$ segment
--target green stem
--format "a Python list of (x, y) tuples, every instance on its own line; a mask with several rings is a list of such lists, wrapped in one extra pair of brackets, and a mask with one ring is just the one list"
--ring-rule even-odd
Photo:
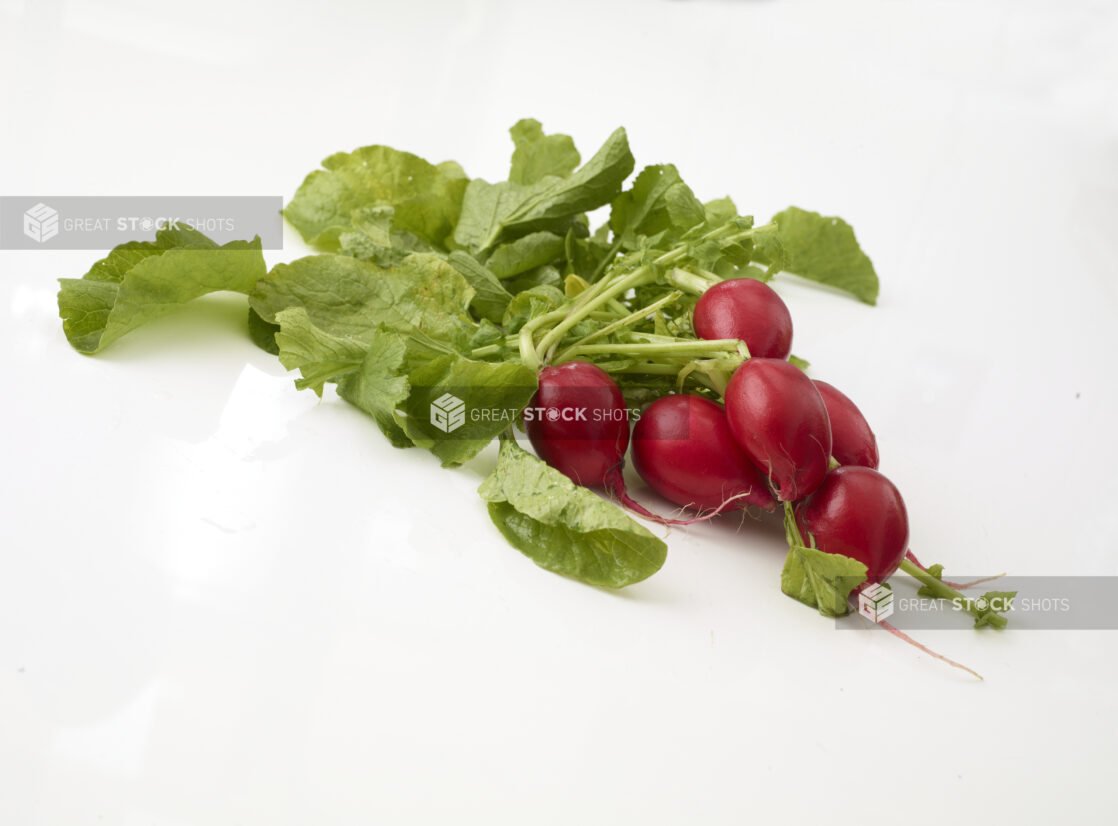
[(520, 330), (518, 338), (518, 344), (522, 362), (528, 367), (535, 372), (539, 371), (541, 364), (534, 342), (534, 332), (540, 327), (552, 321), (563, 318), (566, 314), (567, 310), (561, 309), (540, 316), (527, 322)]
[(784, 525), (786, 533), (786, 539), (789, 545), (798, 545), (802, 547), (807, 547), (807, 544), (804, 542), (795, 519), (793, 503), (787, 501), (783, 503), (784, 509)]
[[(684, 341), (696, 341), (696, 339), (690, 338), (683, 339), (674, 336), (651, 333), (644, 331), (630, 331), (627, 336), (635, 342), (662, 343), (669, 344)], [(720, 341), (734, 341), (736, 345), (733, 349), (736, 354), (746, 358), (750, 357), (747, 346), (743, 340), (723, 339)]]
[(499, 354), (502, 345), (498, 344), (493, 344), (472, 350), (469, 357), (472, 359), (484, 358), (489, 356)]
[[(610, 370), (610, 374), (645, 375), (678, 376), (682, 365), (660, 362), (644, 362)], [(697, 383), (709, 389), (717, 391), (717, 388), (705, 374), (699, 373), (693, 373), (689, 376)]]
[(537, 347), (537, 359), (542, 362), (553, 347), (559, 343), (569, 330), (585, 318), (590, 312), (607, 303), (610, 299), (623, 294), (629, 289), (638, 285), (652, 274), (651, 266), (645, 265), (610, 283), (605, 280), (597, 282), (581, 295), (587, 296), (601, 285), (611, 284), (588, 298), (581, 306), (572, 307), (566, 317), (543, 337)]
[[(629, 273), (613, 279), (603, 278), (594, 282), (589, 288), (581, 293), (563, 320), (548, 332), (536, 347), (536, 358), (530, 360), (537, 365), (550, 360), (558, 344), (569, 331), (591, 313), (630, 290), (647, 282), (650, 277), (654, 277), (656, 269), (670, 267), (686, 257), (688, 246), (680, 246), (659, 256), (650, 264), (642, 265)], [(718, 240), (728, 242), (744, 239), (767, 227), (757, 227), (728, 235), (723, 235), (730, 225), (723, 225), (700, 237), (698, 241)], [(613, 249), (619, 249), (619, 242), (615, 242)], [(522, 352), (526, 364), (529, 361)]]
[[(615, 279), (601, 279), (581, 294), (565, 319), (547, 333), (537, 347), (537, 361), (542, 362), (548, 360), (557, 345), (571, 328), (585, 318), (588, 313), (633, 288), (639, 286), (655, 273), (655, 269), (670, 267), (686, 257), (687, 246), (680, 246), (661, 255), (650, 264), (642, 265), (631, 272)], [(730, 225), (723, 225), (700, 237), (698, 241), (718, 240), (727, 242), (741, 240), (767, 227), (756, 227), (719, 238)]]
[(574, 347), (587, 344), (594, 340), (611, 334), (619, 329), (638, 323), (665, 306), (672, 303), (683, 295), (680, 291), (675, 291), (651, 304), (630, 313), (602, 328), (585, 336), (577, 341), (571, 346), (557, 354), (556, 362), (564, 361), (568, 351)]
[(564, 351), (564, 362), (580, 355), (630, 355), (650, 357), (686, 357), (692, 359), (698, 357), (715, 357), (736, 354), (738, 339), (711, 340), (678, 341), (669, 344), (653, 343), (622, 343), (594, 345), (595, 344), (573, 346)]
[[(575, 323), (586, 317), (594, 318), (605, 315), (611, 319), (615, 316), (608, 311), (600, 309), (602, 305), (608, 302), (598, 300), (598, 296), (610, 283), (610, 279), (603, 279), (594, 282), (576, 297), (574, 302), (566, 311), (566, 316), (576, 313), (582, 313)], [(540, 353), (544, 352), (541, 348)]]
[(644, 362), (608, 371), (612, 373), (675, 376), (679, 370), (679, 366), (661, 362)]
[[(958, 600), (971, 616), (979, 617), (980, 613), (974, 605), (974, 601), (917, 566), (909, 560), (905, 559), (900, 563), (900, 569), (920, 582), (929, 589), (936, 598), (954, 601)], [(985, 617), (988, 624), (999, 629), (1007, 625), (1007, 619), (999, 614), (991, 613)]]
[(666, 276), (667, 282), (674, 287), (692, 295), (700, 296), (718, 280), (712, 280), (693, 272), (679, 268), (673, 268)]
[[(519, 334), (506, 338), (506, 345), (519, 349), (523, 363), (532, 369), (538, 371), (541, 365), (536, 354), (533, 338), (535, 333), (541, 326), (564, 317), (567, 311), (563, 309), (551, 312), (530, 321), (522, 327)], [(588, 317), (598, 321), (613, 321), (617, 316), (611, 312), (591, 312)], [(472, 355), (481, 356), (495, 354), (499, 345), (490, 345), (473, 351)]]
[(745, 351), (744, 343), (738, 353), (739, 358), (700, 359), (689, 362), (680, 372), (677, 378), (677, 385), (681, 392), (685, 380), (692, 376), (703, 376), (708, 380), (704, 382), (718, 393), (719, 399), (724, 399), (726, 389), (732, 375), (746, 358), (750, 358)]
[(622, 246), (622, 242), (619, 237), (610, 248), (603, 259), (599, 263), (587, 281), (595, 284), (616, 256)]

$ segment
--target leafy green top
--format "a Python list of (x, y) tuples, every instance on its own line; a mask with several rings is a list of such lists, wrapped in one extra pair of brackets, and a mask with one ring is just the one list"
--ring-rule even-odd
[[(875, 305), (879, 291), (879, 280), (871, 262), (857, 243), (852, 227), (840, 218), (822, 216), (817, 213), (791, 207), (773, 217), (773, 222), (779, 228), (774, 239), (782, 250), (783, 260), (780, 268), (816, 282), (847, 292), (867, 304)], [(765, 259), (770, 260), (778, 255), (771, 253)]]
[(177, 310), (187, 303), (208, 293), (219, 291), (250, 292), (265, 272), (260, 240), (236, 241), (220, 246), (201, 233), (187, 227), (174, 225), (158, 232), (154, 242), (135, 241), (116, 246), (106, 258), (96, 262), (87, 274), (80, 279), (61, 278), (58, 304), (65, 334), (72, 345), (82, 353), (93, 354), (127, 333), (148, 322)]
[(641, 581), (659, 570), (666, 558), (666, 545), (616, 506), (583, 487), (576, 485), (564, 475), (522, 449), (510, 438), (502, 439), (497, 466), (478, 491), (488, 503), (491, 517), (507, 540), (543, 568), (598, 586), (618, 588)]
[[(511, 180), (496, 185), (474, 178), (467, 187), (458, 224), (454, 232), (454, 243), (477, 254), (486, 252), (502, 239), (509, 239), (543, 229), (563, 235), (574, 225), (579, 214), (606, 204), (621, 191), (622, 183), (632, 171), (634, 162), (624, 129), (617, 129), (600, 149), (583, 167), (566, 176), (547, 174), (528, 183)], [(526, 164), (519, 164), (514, 156), (514, 172), (522, 168), (520, 180), (531, 179)], [(559, 168), (553, 165), (550, 172)]]
[(451, 234), (458, 219), (467, 178), (460, 166), (453, 162), (432, 164), (415, 155), (385, 146), (375, 145), (360, 148), (350, 153), (337, 152), (322, 161), (324, 169), (310, 172), (283, 213), (309, 243), (315, 244), (327, 239), (329, 231), (339, 232), (353, 226), (355, 211), (367, 208), (388, 207), (393, 208), (393, 225), (433, 244), (441, 244)]

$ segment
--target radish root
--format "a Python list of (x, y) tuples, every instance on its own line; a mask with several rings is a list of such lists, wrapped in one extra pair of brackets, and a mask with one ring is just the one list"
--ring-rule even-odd
[[(994, 576), (983, 578), (965, 583), (954, 582), (945, 579), (940, 580), (946, 585), (957, 590), (963, 590), (974, 587), (978, 585), (998, 579), (1007, 574), (1003, 573)], [(920, 562), (911, 550), (906, 550), (905, 558), (922, 570), (926, 571), (929, 569)]]
[(915, 640), (911, 637), (885, 620), (878, 620), (877, 624), (895, 636), (919, 649), (929, 655), (952, 666), (960, 669), (969, 673), (981, 681), (985, 680), (979, 673), (968, 667), (962, 664), (936, 652)]
[(643, 517), (664, 525), (676, 525), (685, 526), (710, 520), (724, 511), (737, 501), (747, 497), (749, 492), (739, 494), (725, 500), (716, 508), (689, 519), (673, 519), (661, 516), (650, 511), (630, 497), (627, 491), (620, 465), (607, 473), (604, 484), (609, 493), (620, 501), (625, 507)]

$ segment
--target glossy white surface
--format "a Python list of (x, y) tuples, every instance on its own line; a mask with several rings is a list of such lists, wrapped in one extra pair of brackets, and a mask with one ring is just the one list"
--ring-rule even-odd
[[(0, 252), (0, 350), (5, 358), (0, 538), (0, 823), (16, 826), (432, 823), (679, 824), (942, 821), (948, 811), (976, 822), (1102, 822), (1118, 760), (1115, 632), (925, 633), (923, 640), (984, 673), (983, 685), (879, 633), (843, 633), (779, 593), (780, 526), (713, 525), (673, 531), (664, 571), (619, 595), (596, 591), (544, 573), (502, 542), (474, 491), (493, 461), (491, 453), (452, 473), (419, 451), (396, 452), (355, 409), (296, 392), (278, 364), (242, 336), (243, 299), (215, 297), (125, 338), (94, 359), (70, 351), (55, 313), (55, 277), (83, 274), (95, 254)], [(762, 218), (791, 202), (850, 219), (883, 278), (880, 307), (870, 308), (787, 280), (778, 284), (796, 319), (795, 351), (858, 401), (877, 430), (885, 469), (907, 496), (916, 551), (961, 573), (1115, 574), (1118, 304), (1116, 14), (1111, 3), (770, 2), (269, 4), (0, 3), (0, 189), (9, 194), (289, 194), (327, 153), (377, 141), (463, 164), (472, 176), (501, 177), (511, 147), (504, 130), (523, 115), (574, 136), (586, 157), (615, 125), (626, 125), (639, 163), (673, 161), (702, 198), (728, 194)], [(304, 253), (292, 232), (272, 264)]]

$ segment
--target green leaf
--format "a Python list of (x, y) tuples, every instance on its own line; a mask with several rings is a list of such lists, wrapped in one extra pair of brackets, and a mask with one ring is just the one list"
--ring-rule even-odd
[(350, 153), (337, 153), (323, 160), (323, 169), (310, 173), (284, 211), (285, 216), (309, 243), (330, 248), (331, 236), (325, 233), (332, 228), (349, 229), (353, 227), (355, 209), (392, 206), (395, 226), (437, 246), (443, 246), (457, 222), (468, 179), (458, 163), (446, 162), (435, 165), (415, 155), (379, 145), (361, 147)]
[(563, 256), (565, 252), (564, 238), (551, 232), (535, 232), (508, 243), (497, 246), (486, 260), (486, 266), (500, 279), (507, 279), (546, 264), (550, 263)]
[(1018, 591), (989, 591), (974, 601), (975, 615), (974, 627), (979, 628), (991, 624), (991, 618), (1004, 613), (1008, 613), (1012, 608), (1013, 601)]
[(739, 268), (735, 277), (747, 277), (767, 283), (773, 278), (764, 268), (751, 264), (746, 266)]
[(506, 336), (505, 331), (494, 323), (487, 319), (483, 319), (469, 341), (469, 349), (474, 349), (491, 345), (504, 343)]
[(754, 255), (757, 260), (768, 265), (764, 271), (762, 280), (770, 280), (777, 274), (785, 269), (788, 264), (787, 252), (781, 241), (779, 227), (775, 224), (771, 224), (759, 227), (753, 237), (755, 251)]
[[(483, 319), (470, 339), (470, 353), (480, 348), (496, 348), (496, 352), (486, 356), (484, 361), (505, 361), (516, 360), (520, 358), (520, 352), (518, 347), (509, 344), (508, 337), (502, 329), (488, 319)], [(476, 358), (472, 353), (470, 358)]]
[(797, 544), (791, 544), (781, 576), (781, 588), (785, 594), (818, 609), (822, 615), (832, 617), (842, 616), (849, 611), (847, 600), (851, 591), (866, 580), (867, 567), (863, 563), (839, 554), (832, 554)]
[(549, 176), (566, 177), (579, 165), (580, 156), (571, 137), (561, 134), (545, 135), (539, 122), (533, 119), (523, 119), (509, 129), (516, 146), (512, 157), (509, 181), (519, 184), (533, 184)]
[(564, 256), (567, 261), (568, 270), (588, 280), (604, 266), (603, 260), (611, 254), (612, 248), (608, 240), (609, 228), (608, 223), (602, 225), (594, 235), (588, 238), (581, 238), (573, 228), (566, 234)]
[(259, 238), (249, 241), (234, 241), (220, 246), (202, 234), (188, 228), (178, 226), (158, 231), (155, 242), (130, 242), (116, 247), (81, 279), (59, 278), (58, 306), (65, 334), (73, 347), (84, 354), (96, 353), (129, 332), (151, 321), (174, 312), (190, 301), (212, 292), (225, 291), (249, 293), (266, 271)]
[(753, 221), (751, 216), (733, 216), (725, 220), (720, 214), (717, 218), (718, 223), (713, 226), (707, 223), (699, 225), (692, 229), (689, 234), (701, 236), (686, 244), (687, 257), (677, 265), (686, 268), (699, 268), (724, 279), (740, 277), (752, 274), (755, 268), (749, 267), (754, 251), (754, 243), (752, 238), (733, 240), (724, 237), (715, 239), (702, 239), (702, 235), (720, 227), (732, 226), (732, 231), (725, 231), (728, 236), (752, 229)]
[(371, 261), (385, 268), (398, 265), (412, 252), (437, 252), (436, 248), (415, 234), (397, 227), (394, 222), (395, 211), (391, 206), (357, 208), (352, 212), (350, 228), (331, 227), (316, 237), (316, 246), (324, 250), (337, 252), (364, 260)]
[[(841, 219), (791, 207), (771, 219), (779, 226), (778, 238), (784, 259), (781, 268), (804, 278), (842, 290), (868, 304), (876, 304), (880, 283), (871, 261), (860, 248), (851, 227)], [(763, 248), (766, 260), (772, 262), (774, 245), (770, 244)]]
[(325, 381), (335, 381), (340, 376), (358, 369), (364, 360), (369, 344), (365, 341), (347, 336), (334, 336), (313, 326), (305, 307), (292, 307), (275, 314), (280, 328), (274, 337), (279, 350), (279, 360), (287, 370), (299, 370), (303, 377), (295, 382), (298, 389), (312, 389), (321, 398)]
[(463, 277), (475, 293), (469, 305), (480, 317), (499, 324), (509, 304), (513, 297), (493, 272), (470, 255), (462, 251), (454, 251), (448, 256), (448, 261)]
[(448, 263), (435, 255), (413, 254), (404, 259), (399, 266), (387, 268), (339, 254), (321, 254), (302, 258), (288, 264), (279, 264), (257, 284), (250, 298), (251, 305), (265, 322), (276, 323), (276, 313), (292, 307), (304, 307), (312, 324), (326, 333), (340, 337), (351, 337), (367, 343), (381, 324), (404, 333), (419, 330), (435, 338), (463, 346), (473, 328), (466, 311), (474, 293), (463, 277)]
[(510, 181), (494, 185), (476, 178), (467, 187), (454, 237), (456, 245), (478, 252), (488, 250), (503, 238), (518, 236), (541, 230), (564, 234), (580, 214), (610, 202), (632, 170), (634, 164), (624, 129), (617, 129), (589, 161), (567, 178), (548, 176), (528, 185)]
[[(407, 417), (398, 419), (405, 432), (415, 444), (427, 448), (441, 460), (444, 467), (456, 466), (475, 456), (515, 420), (537, 390), (537, 379), (533, 371), (516, 362), (495, 363), (476, 361), (455, 355), (445, 355), (415, 369), (408, 376), (410, 390), (403, 409)], [(452, 421), (445, 430), (434, 423), (436, 405), (448, 395), (453, 397), (454, 405), (462, 408), (460, 421)]]
[(257, 346), (273, 355), (279, 355), (279, 349), (275, 342), (275, 333), (279, 331), (279, 325), (267, 322), (250, 306), (248, 312), (248, 329), (250, 338)]
[(635, 180), (632, 187), (613, 200), (610, 218), (610, 225), (615, 235), (621, 238), (627, 249), (638, 248), (637, 237), (659, 235), (664, 240), (675, 241), (693, 227), (704, 222), (706, 215), (703, 205), (683, 181), (674, 165), (665, 164), (645, 167)]
[(521, 448), (511, 439), (502, 439), (496, 468), (478, 491), (487, 502), (491, 519), (509, 542), (541, 567), (588, 584), (611, 588), (620, 588), (646, 579), (661, 568), (666, 558), (667, 547), (664, 542), (627, 516), (620, 508), (571, 480)]
[(414, 444), (401, 427), (397, 410), (407, 399), (410, 389), (408, 379), (404, 374), (407, 346), (401, 334), (382, 326), (373, 333), (363, 360), (357, 370), (342, 377), (338, 385), (339, 396), (370, 415), (393, 445), (400, 448), (410, 447)]
[[(413, 330), (402, 335), (405, 346), (404, 362), (402, 368), (403, 372), (409, 373), (417, 368), (427, 364), (433, 360), (448, 355), (464, 355), (468, 354), (473, 335), (460, 346), (456, 341), (453, 345), (445, 340), (432, 337), (418, 330)], [(480, 325), (474, 328), (474, 335), (479, 331)]]
[(547, 265), (536, 268), (525, 273), (503, 282), (508, 290), (515, 295), (521, 292), (537, 287), (554, 287), (558, 288), (562, 285), (563, 277), (555, 267)]
[(536, 287), (531, 287), (517, 294), (509, 305), (502, 322), (505, 329), (511, 334), (518, 332), (528, 321), (556, 309), (566, 301), (564, 293), (556, 287), (549, 285), (543, 285)]
[(639, 236), (640, 246), (634, 250), (629, 259), (637, 263), (646, 263), (669, 251), (678, 255), (673, 266), (687, 270), (703, 270), (707, 276), (712, 275), (722, 279), (742, 277), (758, 277), (767, 281), (763, 271), (749, 265), (754, 255), (754, 236), (763, 231), (759, 228), (745, 238), (735, 237), (754, 229), (752, 216), (738, 215), (732, 201), (727, 198), (706, 203), (703, 207), (705, 220), (686, 229), (678, 239), (682, 225), (651, 236)]
[[(626, 407), (632, 410), (641, 410), (658, 399), (671, 394), (677, 392), (676, 376), (629, 374), (614, 376), (624, 398)], [(688, 387), (688, 392), (697, 394), (697, 389)], [(624, 368), (623, 362), (617, 365)], [(604, 370), (611, 365), (605, 364)]]
[(732, 199), (728, 196), (706, 202), (703, 206), (706, 226), (712, 228), (722, 225), (739, 216), (738, 209)]

